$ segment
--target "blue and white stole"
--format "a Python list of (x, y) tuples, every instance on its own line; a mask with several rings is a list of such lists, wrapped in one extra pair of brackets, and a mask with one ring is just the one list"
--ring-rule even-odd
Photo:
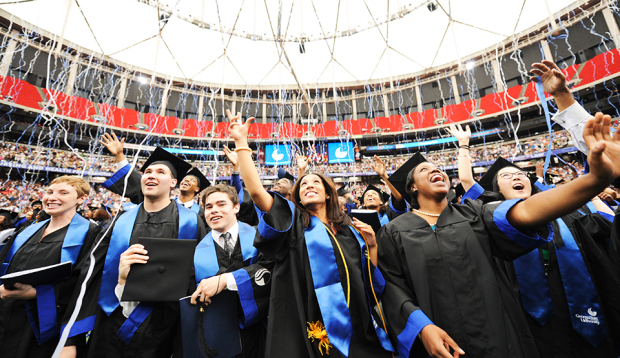
[[(197, 285), (203, 280), (217, 275), (220, 269), (218, 262), (212, 230), (201, 241), (196, 248), (194, 256), (195, 277)], [(240, 300), (244, 315), (244, 321), (239, 323), (241, 328), (249, 327), (257, 322), (258, 316), (258, 308), (254, 299), (254, 295), (251, 280), (246, 270), (241, 269), (231, 272), (235, 279), (237, 286)], [(253, 245), (254, 239), (256, 235), (256, 228), (242, 222), (238, 222), (239, 228), (239, 241), (243, 259), (244, 265), (248, 266), (257, 262), (258, 256), (258, 251)]]
[[(192, 205), (189, 209), (193, 211), (197, 214), (199, 213), (200, 209), (200, 205), (193, 200), (192, 201)], [(177, 197), (176, 201), (182, 205), (184, 205), (184, 203), (181, 203), (179, 199)]]
[[(121, 254), (129, 248), (131, 237), (139, 210), (142, 204), (129, 210), (117, 219), (113, 229), (105, 261), (98, 300), (98, 304), (108, 316), (121, 304), (116, 296), (114, 291), (118, 281), (118, 269)], [(140, 325), (148, 316), (154, 308), (153, 304), (146, 302), (141, 302), (133, 311), (119, 330), (118, 334), (128, 345), (133, 335)], [(179, 220), (178, 239), (196, 239), (197, 227), (197, 214), (176, 201), (179, 215)]]
[[(38, 328), (35, 322), (28, 304), (26, 301), (28, 317), (38, 343), (41, 344), (47, 341), (58, 333), (57, 324), (57, 311), (54, 288), (51, 284), (37, 286), (37, 310), (39, 323)], [(73, 267), (75, 267), (79, 254), (89, 230), (90, 221), (75, 213), (70, 223), (62, 245), (60, 263), (64, 262), (71, 261)], [(15, 253), (22, 247), (24, 243), (49, 222), (50, 219), (30, 225), (19, 234), (17, 236), (13, 242), (0, 268), (0, 276), (5, 274)]]
[[(339, 274), (335, 253), (327, 230), (322, 222), (316, 217), (312, 215), (309, 226), (305, 231), (305, 239), (316, 297), (323, 317), (325, 327), (331, 344), (339, 350), (343, 355), (348, 356), (353, 332), (353, 328), (349, 309)], [(367, 297), (375, 330), (384, 349), (394, 352), (394, 350), (385, 332), (377, 325), (372, 316), (372, 304)], [(350, 228), (360, 244), (362, 264), (365, 278), (367, 270), (365, 253), (366, 249), (365, 241), (355, 228)], [(375, 268), (375, 279), (380, 275), (379, 270)]]

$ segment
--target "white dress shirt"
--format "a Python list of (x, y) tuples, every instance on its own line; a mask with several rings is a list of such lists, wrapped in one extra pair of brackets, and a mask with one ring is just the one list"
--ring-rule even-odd
[(552, 117), (552, 120), (559, 124), (571, 134), (574, 145), (582, 152), (587, 155), (589, 151), (584, 139), (582, 138), (586, 120), (594, 117), (586, 111), (577, 101), (575, 103), (563, 111), (558, 113)]

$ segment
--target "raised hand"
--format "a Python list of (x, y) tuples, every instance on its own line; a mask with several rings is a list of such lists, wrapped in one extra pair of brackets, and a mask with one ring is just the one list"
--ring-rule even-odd
[(459, 145), (468, 145), (471, 137), (471, 131), (469, 125), (467, 125), (465, 131), (460, 124), (454, 125), (456, 124), (451, 124), (446, 130), (453, 136), (457, 138)]
[(370, 163), (371, 168), (383, 179), (387, 179), (386, 168), (385, 164), (379, 157), (375, 155), (373, 159), (375, 161)]
[(231, 150), (225, 145), (224, 146), (224, 152), (227, 157), (233, 166), (233, 170), (238, 171), (238, 160), (237, 153)]
[(254, 117), (248, 118), (244, 124), (241, 118), (241, 113), (238, 111), (236, 116), (233, 116), (230, 111), (231, 110), (226, 110), (226, 112), (230, 122), (229, 128), (229, 132), (232, 137), (237, 145), (241, 144), (241, 146), (247, 147), (247, 140), (250, 122), (255, 119)]
[(300, 154), (296, 153), (295, 155), (298, 169), (298, 176), (300, 177), (304, 175), (309, 161), (309, 158)]
[(611, 117), (598, 112), (593, 119), (587, 119), (584, 131), (584, 139), (590, 151), (588, 157), (588, 161), (590, 168), (590, 173), (594, 175), (603, 182), (609, 183), (614, 179), (620, 176), (620, 134), (616, 133), (613, 137), (610, 130), (611, 126)]
[(122, 138), (120, 141), (114, 132), (112, 132), (112, 135), (106, 133), (101, 137), (100, 143), (106, 147), (111, 154), (115, 156), (117, 163), (125, 159), (123, 151), (124, 148), (125, 138)]
[[(536, 76), (541, 77), (541, 81), (545, 92), (553, 96), (554, 96), (561, 91), (568, 92), (567, 81), (565, 76), (553, 61), (544, 60), (539, 63), (534, 63), (532, 66), (533, 68), (530, 72)], [(534, 76), (529, 78), (533, 81), (537, 80)]]
[(536, 163), (536, 168), (535, 172), (537, 177), (544, 178), (544, 161), (540, 161)]

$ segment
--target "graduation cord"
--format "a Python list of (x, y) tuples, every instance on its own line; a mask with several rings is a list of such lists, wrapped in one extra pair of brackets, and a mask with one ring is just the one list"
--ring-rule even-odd
[[(372, 275), (370, 267), (371, 262), (370, 261), (370, 255), (368, 245), (368, 243), (365, 237), (361, 231), (354, 226), (352, 226), (360, 235), (363, 239), (366, 244), (367, 249), (368, 253), (367, 257), (367, 263), (370, 285), (377, 307), (386, 335), (389, 335), (386, 325), (382, 310), (375, 292), (372, 280)], [(394, 357), (393, 353), (391, 357)]]
[(338, 241), (335, 236), (330, 229), (324, 222), (323, 224), (328, 232), (333, 239), (337, 246), (343, 262), (345, 269), (347, 281), (347, 307), (349, 307), (350, 299), (350, 280), (348, 267), (342, 250), (340, 245)]

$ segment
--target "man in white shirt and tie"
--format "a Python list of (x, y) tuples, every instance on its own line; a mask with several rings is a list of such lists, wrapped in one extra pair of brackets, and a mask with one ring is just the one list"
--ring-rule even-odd
[(206, 222), (212, 230), (197, 246), (194, 257), (194, 263), (197, 288), (191, 299), (192, 304), (202, 302), (208, 305), (211, 298), (226, 289), (238, 292), (239, 302), (238, 308), (241, 331), (242, 351), (241, 357), (262, 357), (264, 352), (264, 325), (259, 323), (267, 316), (269, 301), (271, 271), (274, 264), (258, 253), (253, 244), (256, 233), (255, 228), (237, 220), (237, 216), (240, 206), (236, 189), (226, 184), (217, 184), (206, 189), (204, 193), (204, 209)]

